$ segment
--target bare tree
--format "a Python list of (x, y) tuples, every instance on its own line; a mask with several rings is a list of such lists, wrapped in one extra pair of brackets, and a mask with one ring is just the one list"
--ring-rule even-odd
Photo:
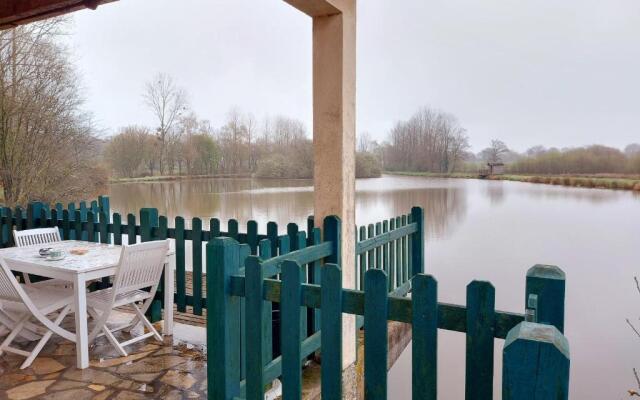
[(440, 172), (451, 172), (463, 157), (469, 146), (466, 131), (454, 116), (440, 111), (425, 107), (413, 115), (409, 120), (398, 122), (391, 131), (389, 135), (389, 144), (384, 151), (384, 167), (394, 170)]
[(485, 161), (491, 163), (498, 163), (503, 161), (503, 156), (510, 151), (503, 141), (497, 139), (493, 139), (490, 146), (481, 152), (481, 158)]
[(105, 149), (105, 156), (114, 171), (121, 177), (134, 177), (138, 175), (141, 167), (144, 163), (144, 157), (140, 156), (145, 153), (145, 149), (152, 135), (147, 128), (138, 126), (129, 126), (121, 129), (119, 133), (110, 139)]
[(78, 90), (78, 80), (65, 48), (61, 45), (58, 36), (64, 33), (65, 19), (54, 19), (0, 32), (0, 164), (1, 180), (5, 203), (11, 205), (33, 200), (54, 201), (64, 201), (95, 194), (106, 181), (106, 172), (95, 165), (98, 154), (91, 118), (80, 109), (83, 103)]
[(372, 142), (370, 133), (366, 131), (362, 131), (358, 136), (357, 152), (366, 153), (371, 152), (371, 148)]
[(181, 132), (174, 130), (174, 125), (183, 112), (187, 110), (187, 99), (186, 92), (175, 84), (172, 78), (168, 75), (160, 73), (151, 81), (147, 82), (143, 96), (146, 103), (149, 106), (157, 120), (158, 125), (156, 130), (160, 144), (160, 151), (158, 163), (161, 175), (165, 173), (167, 169), (167, 164), (173, 164), (173, 159), (169, 160), (170, 153), (169, 150), (170, 146), (175, 143), (176, 137)]

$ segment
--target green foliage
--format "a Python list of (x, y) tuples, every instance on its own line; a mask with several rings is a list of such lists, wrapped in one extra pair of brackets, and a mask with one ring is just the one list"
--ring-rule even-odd
[[(209, 135), (205, 134), (195, 134), (190, 136), (186, 139), (184, 144), (185, 148), (183, 151), (187, 165), (187, 170), (190, 175), (202, 175), (214, 173), (220, 160), (220, 151), (218, 146), (214, 139)], [(187, 153), (190, 157), (186, 157)]]

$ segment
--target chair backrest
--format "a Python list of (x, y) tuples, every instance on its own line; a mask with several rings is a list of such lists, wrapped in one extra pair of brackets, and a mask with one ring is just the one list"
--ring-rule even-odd
[(169, 244), (168, 240), (161, 240), (141, 243), (123, 247), (119, 262), (119, 266), (113, 283), (114, 295), (132, 290), (140, 289), (157, 286), (160, 280), (169, 248)]
[(61, 241), (60, 233), (58, 228), (54, 227), (50, 228), (41, 228), (24, 230), (20, 231), (14, 230), (13, 233), (15, 243), (17, 247), (21, 247), (33, 245), (52, 243)]

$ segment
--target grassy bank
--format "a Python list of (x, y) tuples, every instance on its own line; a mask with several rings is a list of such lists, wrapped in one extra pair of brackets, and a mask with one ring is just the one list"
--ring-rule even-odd
[(150, 176), (134, 178), (111, 178), (108, 183), (127, 183), (150, 182), (172, 181), (185, 180), (199, 179), (216, 178), (249, 178), (252, 176), (249, 174), (217, 174), (213, 175), (177, 175), (155, 176)]
[[(556, 185), (573, 187), (596, 188), (628, 190), (640, 191), (640, 176), (634, 175), (618, 175), (606, 174), (584, 175), (533, 175), (508, 174), (492, 176), (485, 179), (502, 180)], [(395, 171), (391, 172), (386, 171), (385, 174), (410, 176), (436, 177), (445, 178), (453, 178), (480, 179), (478, 174), (470, 173), (448, 173), (412, 172), (399, 172)]]

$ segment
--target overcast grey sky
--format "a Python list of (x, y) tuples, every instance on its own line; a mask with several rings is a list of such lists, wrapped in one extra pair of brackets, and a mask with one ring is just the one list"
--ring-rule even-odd
[[(491, 138), (500, 138), (519, 152), (537, 144), (562, 147), (600, 143), (620, 147), (640, 140), (640, 0), (543, 0), (515, 1), (493, 0), (358, 0), (357, 132), (367, 131), (381, 141), (397, 120), (405, 119), (425, 104), (455, 114), (466, 128), (475, 152), (486, 146)], [(92, 11), (76, 12), (70, 41), (88, 101), (87, 108), (94, 113), (99, 127), (110, 133), (127, 124), (153, 124), (153, 118), (140, 97), (145, 82), (158, 72), (166, 72), (188, 91), (192, 110), (219, 128), (232, 105), (259, 117), (282, 114), (301, 119), (311, 128), (311, 20), (280, 0), (121, 0)]]

